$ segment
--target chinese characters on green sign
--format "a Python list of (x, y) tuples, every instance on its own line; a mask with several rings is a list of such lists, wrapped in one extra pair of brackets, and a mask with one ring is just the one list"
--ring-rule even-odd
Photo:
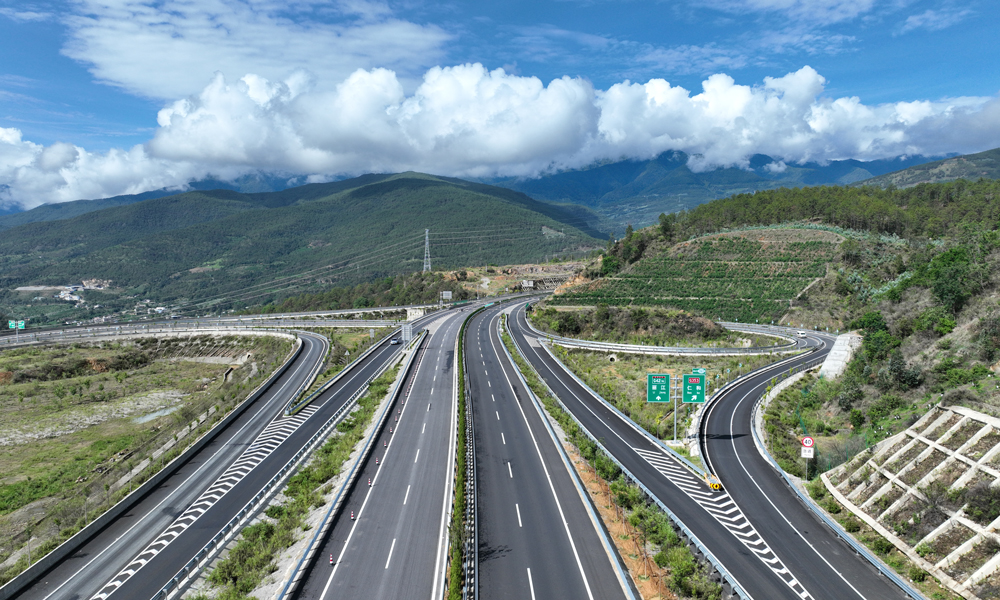
[(669, 374), (647, 374), (647, 402), (670, 402), (670, 397), (669, 390), (670, 378)]
[(706, 377), (701, 374), (683, 375), (682, 402), (687, 403), (704, 403), (706, 390)]

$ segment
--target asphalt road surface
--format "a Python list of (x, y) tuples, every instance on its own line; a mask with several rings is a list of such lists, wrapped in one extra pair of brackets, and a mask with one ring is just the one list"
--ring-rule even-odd
[(466, 354), (472, 401), (477, 460), (479, 544), (479, 597), (483, 599), (521, 598), (528, 599), (618, 599), (627, 597), (613, 564), (595, 524), (536, 408), (517, 377), (515, 368), (505, 355), (496, 331), (499, 314), (505, 305), (487, 309), (472, 319), (467, 331)]
[(316, 363), (323, 359), (327, 342), (319, 336), (303, 334), (304, 349), (293, 365), (251, 406), (213, 440), (120, 517), (89, 540), (82, 548), (47, 572), (21, 593), (20, 598), (79, 599), (98, 597), (151, 598), (233, 516), (385, 360), (399, 348), (384, 343), (314, 403), (294, 417), (282, 417), (282, 410)]
[[(845, 582), (858, 572), (865, 598), (903, 598), (903, 593), (887, 581), (873, 576), (869, 564), (835, 540), (820, 550), (838, 558), (837, 564), (851, 568), (843, 572), (833, 568), (787, 527), (772, 529), (783, 518), (767, 499), (786, 499), (779, 504), (782, 510), (805, 511), (791, 491), (783, 482), (772, 480), (757, 497), (765, 501), (746, 503), (752, 483), (726, 480), (731, 474), (723, 468), (719, 473), (725, 488), (720, 492), (713, 491), (668, 454), (645, 432), (602, 403), (570, 375), (540, 347), (526, 326), (523, 305), (519, 305), (512, 320), (511, 332), (537, 370), (572, 413), (636, 477), (686, 524), (733, 576), (748, 595), (758, 600), (824, 598), (846, 599), (859, 597)], [(736, 439), (752, 444), (748, 428), (710, 432), (715, 438), (709, 441), (710, 454), (715, 444)], [(782, 365), (763, 370), (755, 377), (765, 381), (796, 363), (810, 360), (813, 356), (788, 360)], [(804, 536), (834, 535), (816, 522), (802, 531)], [(756, 448), (744, 447), (738, 454), (744, 460), (762, 461)], [(734, 456), (720, 457), (719, 461), (738, 464)], [(722, 402), (728, 403), (733, 396), (728, 395)]]
[[(709, 409), (703, 424), (704, 439), (709, 465), (754, 527), (810, 595), (817, 600), (880, 599), (900, 599), (906, 597), (898, 587), (879, 573), (867, 560), (857, 554), (807, 508), (755, 446), (751, 422), (754, 403), (770, 384), (773, 370), (765, 369), (726, 391)], [(810, 332), (806, 340), (809, 347), (818, 349), (815, 355), (802, 359), (825, 356), (836, 337)]]
[(462, 320), (469, 314), (468, 310), (453, 309), (432, 317), (426, 328), (429, 333), (412, 372), (391, 409), (393, 416), (376, 438), (374, 450), (363, 466), (334, 524), (300, 586), (297, 597), (310, 599), (379, 598), (431, 600), (442, 596), (447, 544), (448, 509), (450, 509), (457, 420), (455, 347)]

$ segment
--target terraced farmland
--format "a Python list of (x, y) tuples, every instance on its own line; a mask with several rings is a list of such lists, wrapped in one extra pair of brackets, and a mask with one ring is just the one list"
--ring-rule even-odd
[(835, 255), (841, 236), (828, 232), (799, 229), (787, 229), (724, 234), (677, 244), (661, 254), (646, 257), (620, 273), (585, 284), (552, 298), (549, 303), (565, 305), (649, 305), (674, 307), (715, 319), (764, 322), (779, 319), (787, 310), (791, 301), (812, 282), (826, 274), (827, 264)]

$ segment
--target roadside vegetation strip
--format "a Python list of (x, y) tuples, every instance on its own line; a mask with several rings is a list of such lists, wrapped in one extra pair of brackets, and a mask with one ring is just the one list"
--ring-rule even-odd
[[(589, 387), (658, 440), (669, 440), (673, 438), (673, 421), (675, 404), (672, 397), (670, 402), (646, 402), (646, 374), (651, 373), (668, 373), (675, 382), (684, 374), (690, 374), (694, 368), (706, 368), (711, 387), (709, 391), (713, 394), (725, 384), (755, 369), (772, 363), (767, 355), (740, 357), (697, 357), (624, 354), (616, 357), (614, 362), (609, 361), (609, 354), (584, 350), (569, 350), (554, 346), (550, 351)], [(686, 404), (677, 400), (677, 440), (684, 440), (691, 428), (698, 405)], [(670, 447), (691, 459), (690, 453), (681, 447)]]
[[(0, 574), (0, 582), (7, 582), (96, 519), (102, 522), (101, 514), (166, 466), (236, 405), (243, 392), (266, 378), (286, 359), (292, 344), (279, 339), (198, 336), (179, 339), (139, 339), (126, 343), (74, 344), (70, 347), (30, 348), (0, 352), (0, 371), (12, 374), (10, 384), (0, 385), (3, 430), (9, 434), (20, 430), (23, 438), (7, 440), (20, 450), (0, 459), (1, 470), (11, 479), (0, 485), (0, 529), (5, 532), (0, 557), (20, 556)], [(230, 365), (203, 364), (204, 356), (221, 355), (232, 358), (251, 350), (260, 369), (249, 361), (223, 378)], [(45, 434), (31, 438), (40, 418)], [(30, 506), (45, 506), (41, 515), (31, 510)], [(183, 372), (185, 379), (177, 380), (170, 373)], [(25, 542), (33, 537), (29, 558)], [(24, 415), (28, 421), (18, 423), (18, 415)], [(51, 438), (51, 430), (64, 432)]]
[(399, 369), (398, 365), (372, 381), (367, 392), (357, 402), (358, 409), (352, 412), (336, 426), (336, 435), (317, 450), (310, 464), (300, 469), (290, 478), (283, 492), (284, 502), (268, 507), (264, 513), (266, 518), (255, 524), (244, 528), (237, 543), (209, 575), (208, 580), (213, 586), (212, 596), (201, 593), (191, 599), (248, 600), (254, 597), (248, 595), (277, 569), (276, 558), (281, 551), (291, 546), (304, 529), (304, 520), (309, 511), (323, 505), (323, 496), (331, 492), (328, 481), (338, 475), (374, 416), (378, 406), (386, 396), (397, 376)]
[[(469, 597), (468, 585), (475, 586), (477, 582), (468, 582), (467, 569), (474, 556), (468, 556), (466, 551), (467, 517), (468, 510), (466, 492), (466, 480), (468, 476), (468, 447), (470, 440), (468, 434), (467, 409), (468, 399), (464, 355), (464, 337), (467, 325), (475, 316), (484, 310), (485, 306), (477, 309), (468, 315), (463, 321), (458, 334), (458, 358), (455, 362), (458, 369), (458, 383), (457, 387), (458, 403), (458, 419), (454, 493), (449, 538), (449, 556), (446, 597), (449, 600), (458, 600)], [(475, 596), (475, 589), (471, 589), (472, 595)]]
[[(641, 575), (632, 571), (633, 581), (638, 587), (643, 581), (634, 579), (646, 577), (652, 568), (647, 561), (646, 545), (653, 545), (652, 561), (661, 572), (656, 574), (660, 582), (669, 578), (667, 586), (673, 593), (692, 598), (712, 600), (722, 597), (722, 587), (711, 581), (709, 567), (698, 562), (668, 519), (668, 515), (655, 503), (649, 503), (643, 490), (628, 481), (619, 464), (606, 452), (565, 408), (522, 356), (518, 346), (505, 330), (502, 339), (522, 376), (535, 396), (540, 399), (546, 411), (560, 426), (587, 465), (594, 470), (602, 485), (608, 489), (607, 497), (620, 521), (634, 527), (625, 541), (615, 535), (614, 541), (621, 556), (640, 554), (643, 566), (649, 568)], [(600, 510), (606, 531), (612, 531), (615, 522), (608, 522)]]
[(674, 349), (684, 351), (695, 348), (707, 349), (760, 350), (784, 348), (791, 339), (781, 343), (778, 337), (763, 331), (733, 331), (721, 324), (680, 310), (655, 307), (624, 307), (599, 305), (595, 308), (559, 309), (549, 305), (543, 300), (526, 313), (526, 320), (534, 332), (548, 336), (559, 336), (585, 342), (649, 347), (651, 351)]
[[(850, 546), (905, 593), (915, 600), (922, 600), (922, 595), (909, 585), (906, 578), (913, 582), (911, 574), (922, 580), (921, 575), (915, 570), (907, 568), (909, 561), (900, 554), (891, 558), (892, 562), (888, 564), (869, 552), (867, 546), (880, 555), (888, 558), (893, 548), (892, 542), (878, 535), (865, 539), (863, 543), (849, 533), (849, 530), (860, 531), (858, 519), (849, 520), (839, 523), (832, 518), (823, 507), (819, 506), (814, 500), (823, 498), (816, 487), (807, 487), (809, 494), (803, 492), (787, 472), (783, 470), (767, 449), (758, 428), (758, 419), (762, 404), (767, 396), (766, 392), (755, 399), (751, 421), (751, 427), (757, 449), (783, 479), (788, 486), (811, 511)], [(835, 509), (835, 514), (840, 512), (840, 503), (829, 506)]]

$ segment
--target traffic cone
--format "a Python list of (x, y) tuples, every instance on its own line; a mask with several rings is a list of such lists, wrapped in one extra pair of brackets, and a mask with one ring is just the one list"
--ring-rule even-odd
[(387, 441), (384, 441), (384, 447), (387, 447)]
[(375, 459), (375, 464), (377, 465), (379, 464), (379, 460), (377, 456)]
[(393, 432), (393, 430), (391, 426), (389, 429), (389, 433), (392, 434)]
[(370, 487), (372, 486), (372, 482), (370, 477), (368, 480), (368, 486)]
[(355, 520), (355, 517), (353, 509), (351, 512), (351, 520)]
[(329, 562), (332, 567), (334, 563), (334, 560), (332, 554), (330, 554)]

